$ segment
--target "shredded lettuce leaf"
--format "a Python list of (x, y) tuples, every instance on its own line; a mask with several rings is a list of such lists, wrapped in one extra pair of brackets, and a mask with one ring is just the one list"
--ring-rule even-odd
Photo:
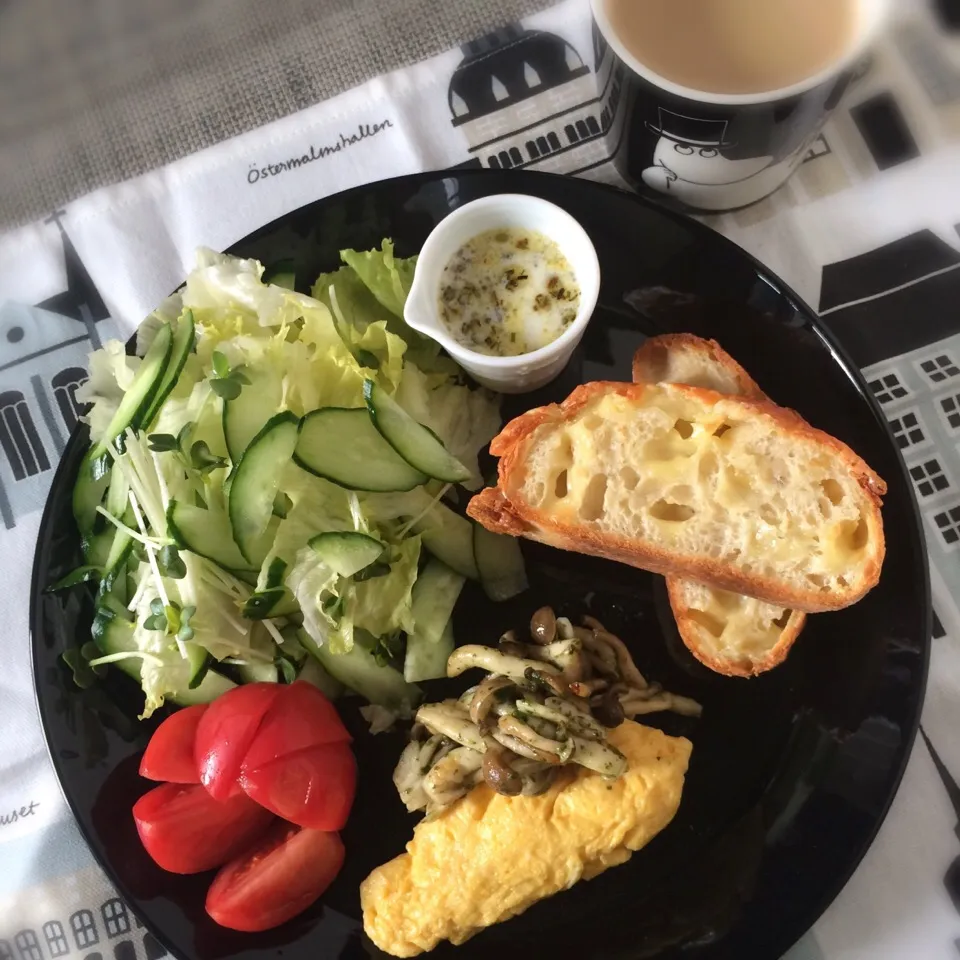
[(382, 321), (389, 332), (403, 340), (407, 345), (406, 361), (415, 363), (422, 371), (441, 373), (447, 376), (458, 376), (459, 369), (453, 360), (441, 354), (439, 344), (408, 327), (403, 318), (403, 310), (412, 283), (417, 257), (402, 259), (393, 257), (393, 242), (387, 239), (381, 243), (381, 248), (363, 252), (347, 249), (339, 253), (346, 266), (335, 272), (321, 275), (314, 287), (314, 295), (325, 303), (349, 326), (362, 333), (368, 324)]
[[(402, 316), (384, 307), (356, 272), (349, 265), (332, 272), (320, 274), (312, 289), (312, 296), (322, 303), (344, 323), (361, 335), (371, 323), (391, 324)], [(336, 302), (338, 310), (333, 307)]]
[[(313, 477), (292, 464), (286, 468), (282, 489), (292, 502), (286, 517), (280, 521), (272, 546), (261, 567), (257, 589), (264, 589), (271, 564), (279, 557), (292, 567), (300, 561), (302, 571), (308, 566), (309, 555), (303, 558), (299, 556), (311, 538), (319, 533), (333, 531), (351, 531), (357, 529), (351, 509), (351, 503), (355, 496), (343, 488), (320, 478)], [(323, 641), (318, 637), (313, 637), (319, 643)]]
[(349, 619), (355, 627), (365, 630), (375, 637), (382, 637), (398, 631), (412, 632), (415, 626), (411, 608), (411, 591), (417, 576), (421, 545), (419, 536), (412, 535), (388, 549), (390, 573), (384, 576), (352, 583), (345, 597), (344, 619)]
[(417, 257), (402, 259), (394, 257), (394, 245), (392, 240), (384, 239), (379, 250), (359, 251), (347, 249), (341, 251), (341, 258), (346, 265), (350, 267), (382, 306), (396, 316), (402, 318), (404, 305), (413, 281)]
[[(175, 644), (171, 644), (170, 637), (160, 631), (147, 629), (144, 625), (151, 612), (150, 605), (158, 596), (156, 590), (144, 590), (135, 611), (136, 621), (133, 632), (134, 643), (139, 651), (151, 655), (142, 659), (141, 672), (141, 684), (145, 697), (145, 704), (140, 719), (147, 719), (164, 704), (166, 698), (188, 687), (191, 666), (180, 654)], [(149, 577), (150, 573), (147, 569), (143, 575)]]
[[(340, 597), (338, 588), (340, 579), (334, 571), (320, 560), (315, 552), (307, 545), (298, 550), (295, 561), (286, 578), (286, 584), (297, 601), (303, 614), (303, 628), (318, 645), (325, 645), (338, 630), (339, 620), (336, 611)], [(352, 646), (352, 632), (348, 644), (341, 639), (342, 650), (349, 650)]]
[(177, 292), (167, 298), (141, 322), (137, 330), (135, 351), (137, 356), (142, 357), (149, 348), (158, 330), (166, 323), (175, 324), (182, 312), (183, 307), (181, 294)]
[(411, 607), (411, 592), (417, 576), (420, 547), (420, 536), (409, 536), (400, 543), (389, 548), (389, 574), (357, 582), (352, 578), (338, 577), (308, 546), (299, 550), (293, 567), (288, 574), (286, 582), (300, 606), (304, 622), (304, 628), (315, 642), (329, 645), (333, 653), (344, 653), (353, 648), (355, 630), (364, 630), (375, 637), (384, 637), (399, 631), (412, 632), (415, 625)]
[[(196, 608), (189, 619), (190, 641), (218, 660), (270, 662), (283, 629), (299, 622), (316, 645), (327, 645), (332, 653), (350, 652), (359, 635), (390, 660), (403, 647), (399, 637), (416, 629), (410, 596), (423, 558), (418, 530), (430, 528), (430, 515), (447, 486), (435, 480), (407, 492), (375, 493), (349, 490), (308, 473), (293, 460), (278, 465), (280, 493), (258, 557), (265, 556), (257, 574), (218, 567), (214, 561), (174, 545), (165, 520), (171, 499), (223, 515), (211, 529), (229, 529), (229, 490), (246, 445), (273, 414), (287, 409), (299, 418), (322, 407), (364, 408), (363, 382), (371, 377), (472, 470), (471, 490), (481, 485), (477, 456), (501, 426), (497, 396), (467, 386), (459, 370), (435, 342), (408, 328), (402, 315), (417, 258), (397, 258), (389, 238), (377, 250), (341, 250), (342, 267), (318, 277), (310, 296), (265, 282), (263, 264), (202, 249), (184, 286), (142, 321), (135, 356), (127, 356), (123, 344), (111, 341), (91, 356), (89, 381), (78, 391), (78, 401), (92, 404), (86, 416), (94, 442), (103, 435), (158, 329), (191, 309), (196, 327), (196, 343), (147, 435), (127, 430), (109, 469), (121, 471), (138, 524), (128, 521), (141, 540), (126, 569), (135, 592), (128, 605), (136, 620), (134, 639), (144, 657), (141, 678), (147, 716), (187, 686), (191, 668), (171, 633), (145, 627), (158, 596), (177, 606)], [(363, 531), (387, 544), (382, 558), (347, 579), (328, 567), (308, 544), (313, 535), (333, 531)], [(251, 594), (275, 590), (280, 569), (287, 592), (273, 620), (248, 619), (242, 614)], [(155, 559), (160, 548), (179, 550), (180, 561), (160, 572)], [(221, 556), (238, 556), (232, 544)]]

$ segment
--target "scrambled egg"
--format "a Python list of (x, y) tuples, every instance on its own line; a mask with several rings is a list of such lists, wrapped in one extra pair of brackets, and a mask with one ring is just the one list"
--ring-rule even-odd
[(538, 901), (624, 862), (666, 826), (677, 812), (691, 749), (690, 742), (628, 720), (609, 732), (609, 742), (623, 752), (629, 761), (628, 771), (613, 783), (582, 768), (537, 797), (505, 797), (482, 784), (431, 820), (419, 823), (405, 853), (374, 870), (360, 886), (365, 932), (380, 949), (399, 957), (410, 957), (434, 948), (443, 938), (459, 945), (485, 927), (517, 915)]

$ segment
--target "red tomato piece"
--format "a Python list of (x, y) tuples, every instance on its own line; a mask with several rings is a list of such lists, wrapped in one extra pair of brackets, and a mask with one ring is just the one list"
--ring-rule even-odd
[(213, 920), (224, 927), (246, 932), (262, 931), (280, 925), (308, 908), (326, 890), (341, 868), (344, 857), (344, 848), (338, 834), (302, 828), (279, 822), (255, 847), (222, 867), (211, 884), (206, 899), (206, 910)]
[(195, 758), (200, 781), (215, 799), (225, 799), (240, 790), (237, 781), (244, 758), (266, 713), (283, 690), (277, 683), (254, 683), (233, 688), (215, 700), (208, 708), (198, 725), (195, 744)]
[(347, 743), (342, 742), (314, 747), (281, 757), (255, 770), (244, 770), (241, 776), (241, 785), (251, 799), (290, 822), (304, 827), (328, 831), (339, 831), (346, 823), (355, 794), (357, 769), (352, 750)]
[(199, 783), (200, 779), (194, 755), (194, 746), (198, 724), (207, 708), (206, 703), (179, 709), (163, 721), (154, 732), (142, 757), (139, 772), (141, 776), (151, 780), (176, 783)]
[(256, 770), (283, 756), (313, 747), (336, 742), (349, 742), (351, 738), (332, 703), (315, 687), (303, 681), (297, 681), (284, 688), (265, 716), (244, 758), (243, 771)]
[(139, 799), (132, 809), (139, 836), (148, 854), (163, 869), (180, 874), (198, 873), (220, 866), (250, 847), (267, 829), (274, 818), (269, 812), (242, 793), (222, 802), (216, 800), (199, 784), (180, 784), (168, 783), (154, 788)]

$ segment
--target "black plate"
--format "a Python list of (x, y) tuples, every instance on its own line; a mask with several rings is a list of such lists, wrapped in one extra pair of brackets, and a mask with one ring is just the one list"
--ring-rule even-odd
[[(576, 356), (560, 379), (539, 394), (509, 400), (505, 414), (566, 395), (576, 383), (598, 379), (629, 379), (631, 354), (647, 334), (684, 330), (717, 338), (772, 397), (848, 443), (890, 483), (884, 509), (888, 551), (880, 585), (854, 608), (813, 617), (784, 666), (748, 682), (713, 675), (692, 659), (676, 638), (660, 578), (624, 566), (524, 544), (532, 590), (508, 604), (492, 605), (468, 588), (457, 610), (456, 632), (459, 642), (490, 642), (545, 602), (574, 615), (588, 608), (630, 642), (642, 672), (705, 704), (702, 721), (654, 716), (654, 723), (693, 739), (694, 752), (681, 807), (672, 825), (628, 863), (547, 901), (457, 948), (440, 947), (436, 957), (667, 958), (777, 958), (819, 916), (850, 875), (876, 833), (897, 787), (914, 737), (927, 669), (930, 606), (923, 538), (908, 479), (885, 423), (854, 366), (794, 294), (743, 252), (705, 227), (648, 202), (590, 182), (528, 173), (459, 172), (411, 176), (359, 188), (291, 212), (236, 244), (230, 252), (269, 262), (293, 257), (300, 287), (336, 264), (339, 247), (369, 248), (392, 235), (402, 256), (416, 252), (433, 226), (456, 205), (495, 192), (527, 192), (560, 204), (582, 223), (597, 246), (603, 276), (599, 307)], [(50, 596), (39, 591), (80, 560), (69, 500), (85, 436), (73, 436), (53, 483), (37, 547), (31, 605), (37, 695), (50, 751), (68, 801), (97, 859), (148, 927), (179, 957), (201, 960), (232, 956), (254, 960), (382, 957), (362, 935), (357, 887), (370, 869), (401, 852), (415, 824), (397, 800), (389, 776), (402, 744), (399, 735), (368, 736), (354, 711), (348, 710), (361, 770), (356, 806), (344, 834), (348, 862), (322, 903), (280, 929), (259, 935), (236, 935), (215, 926), (202, 910), (208, 877), (179, 878), (155, 868), (139, 847), (128, 811), (147, 785), (135, 775), (139, 757), (153, 724), (138, 724), (138, 690), (121, 674), (84, 693), (75, 688), (58, 655), (88, 637), (91, 598), (81, 590)]]

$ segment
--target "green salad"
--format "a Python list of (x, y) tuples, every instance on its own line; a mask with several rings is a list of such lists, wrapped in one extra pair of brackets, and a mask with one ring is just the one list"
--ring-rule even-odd
[(527, 586), (516, 541), (490, 534), (455, 510), (458, 485), (474, 491), (482, 482), (476, 457), (501, 426), (496, 395), (467, 386), (458, 368), (433, 342), (408, 329), (401, 316), (416, 260), (395, 258), (389, 239), (377, 251), (341, 251), (343, 266), (316, 279), (311, 297), (295, 291), (291, 265), (273, 267), (201, 249), (185, 285), (142, 322), (133, 357), (121, 342), (112, 341), (90, 356), (90, 378), (77, 395), (86, 404), (91, 443), (80, 469), (72, 499), (86, 562), (56, 586), (96, 581), (97, 601), (91, 643), (66, 655), (79, 683), (88, 683), (111, 662), (138, 680), (145, 696), (144, 718), (170, 698), (180, 704), (209, 701), (238, 682), (308, 678), (333, 696), (345, 687), (362, 695), (383, 715), (407, 712), (420, 699), (416, 682), (442, 676), (454, 641), (450, 618), (465, 579), (479, 580), (492, 599), (506, 599)]

